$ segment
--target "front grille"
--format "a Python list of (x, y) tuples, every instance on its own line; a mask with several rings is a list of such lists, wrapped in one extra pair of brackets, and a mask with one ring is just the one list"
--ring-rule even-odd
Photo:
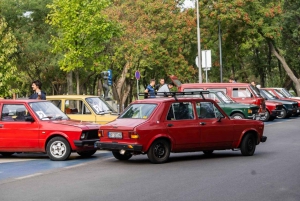
[(282, 110), (283, 109), (283, 105), (277, 105), (276, 108), (276, 110)]
[(91, 130), (87, 131), (82, 131), (87, 134), (86, 135), (85, 139), (98, 139), (99, 138), (98, 135), (98, 130)]
[(296, 103), (292, 105), (292, 107), (297, 109), (298, 107), (298, 103)]

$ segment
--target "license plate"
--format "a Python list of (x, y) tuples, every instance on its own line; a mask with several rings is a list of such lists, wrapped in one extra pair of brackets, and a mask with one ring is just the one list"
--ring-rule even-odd
[(108, 132), (108, 137), (111, 138), (122, 139), (122, 132)]

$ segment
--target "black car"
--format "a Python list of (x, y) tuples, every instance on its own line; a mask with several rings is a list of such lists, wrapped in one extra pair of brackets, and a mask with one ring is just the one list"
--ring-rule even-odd
[(283, 108), (281, 114), (275, 117), (280, 119), (287, 118), (293, 115), (297, 115), (298, 103), (294, 101), (285, 100), (281, 100), (279, 99), (275, 96), (270, 93), (266, 90), (262, 89), (260, 89), (260, 93), (262, 97), (266, 100), (268, 100), (281, 103), (283, 104)]

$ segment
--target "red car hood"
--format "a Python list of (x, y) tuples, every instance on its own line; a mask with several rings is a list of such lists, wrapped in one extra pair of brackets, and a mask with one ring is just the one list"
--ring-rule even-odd
[(86, 122), (74, 120), (59, 120), (57, 121), (49, 121), (53, 124), (58, 124), (72, 126), (78, 127), (82, 129), (99, 129), (100, 125), (95, 123), (90, 122)]
[(101, 129), (112, 129), (129, 130), (133, 130), (131, 129), (145, 122), (147, 120), (143, 119), (116, 119), (114, 121), (104, 125), (101, 125)]

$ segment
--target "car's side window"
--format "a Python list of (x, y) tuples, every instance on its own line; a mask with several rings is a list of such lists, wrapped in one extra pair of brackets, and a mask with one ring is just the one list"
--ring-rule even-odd
[(175, 102), (177, 103), (172, 103), (169, 109), (167, 116), (167, 120), (181, 120), (190, 119), (194, 119), (194, 110), (191, 102), (179, 102), (181, 103)]
[(31, 115), (28, 112), (28, 111), (24, 105), (20, 104), (4, 104), (2, 110), (1, 117), (1, 121), (25, 121), (25, 117)]
[(252, 95), (250, 91), (246, 88), (233, 88), (232, 95), (233, 97), (240, 98), (248, 98), (252, 97)]
[(209, 118), (216, 118), (220, 116), (223, 117), (222, 113), (212, 104), (214, 103), (208, 102), (197, 102), (196, 104), (197, 112), (197, 116), (202, 119)]
[(84, 103), (82, 100), (66, 100), (65, 103), (65, 113), (68, 114), (91, 114), (91, 112), (88, 108)]

